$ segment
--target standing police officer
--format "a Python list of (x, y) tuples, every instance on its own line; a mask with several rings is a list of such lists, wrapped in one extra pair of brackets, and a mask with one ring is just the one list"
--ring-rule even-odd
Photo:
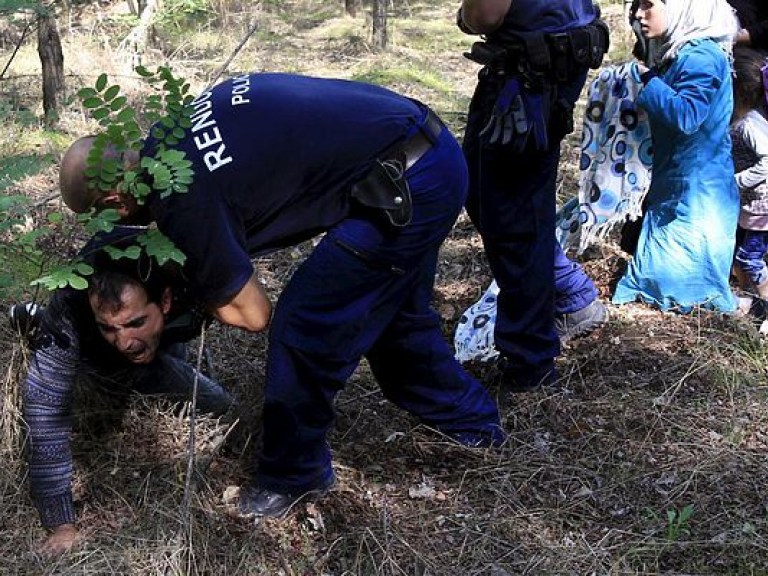
[(568, 259), (554, 240), (556, 180), (562, 138), (573, 130), (573, 108), (585, 82), (588, 68), (598, 68), (608, 47), (608, 29), (599, 18), (599, 9), (587, 0), (463, 0), (456, 22), (465, 33), (484, 35), (484, 42), (476, 42), (467, 57), (483, 65), (470, 107), (463, 148), (469, 167), (470, 189), (466, 209), (482, 236), (489, 263), (500, 288), (494, 342), (501, 355), (501, 382), (515, 391), (529, 390), (557, 379), (553, 361), (561, 349), (555, 322), (565, 338), (593, 329), (606, 321), (607, 310), (596, 298), (596, 288), (580, 267)]

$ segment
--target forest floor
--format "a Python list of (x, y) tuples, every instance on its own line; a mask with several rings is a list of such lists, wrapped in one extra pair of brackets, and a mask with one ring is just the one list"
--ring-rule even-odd
[[(337, 400), (338, 417), (330, 438), (338, 484), (324, 500), (300, 505), (287, 518), (254, 524), (229, 514), (233, 489), (247, 479), (248, 459), (216, 448), (227, 426), (208, 418), (197, 419), (195, 450), (199, 470), (189, 506), (183, 504), (188, 459), (189, 421), (166, 406), (138, 399), (122, 411), (96, 409), (92, 398), (79, 398), (73, 440), (76, 469), (74, 488), (84, 545), (55, 561), (34, 553), (44, 534), (29, 496), (16, 425), (19, 383), (24, 374), (24, 348), (14, 334), (0, 322), (0, 357), (5, 367), (0, 452), (0, 574), (167, 575), (398, 575), (402, 576), (672, 574), (768, 574), (767, 446), (768, 440), (766, 344), (750, 321), (701, 311), (685, 315), (658, 312), (642, 305), (611, 306), (611, 288), (626, 262), (618, 247), (608, 242), (591, 250), (585, 265), (612, 314), (606, 327), (565, 347), (557, 361), (561, 378), (556, 388), (516, 395), (491, 387), (510, 438), (499, 450), (468, 449), (444, 440), (386, 401), (363, 362)], [(472, 42), (453, 29), (454, 2), (393, 2), (389, 51), (382, 55), (370, 50), (367, 18), (342, 16), (340, 4), (307, 0), (274, 4), (279, 8), (264, 11), (249, 2), (218, 3), (216, 22), (172, 37), (144, 55), (147, 64), (170, 62), (200, 90), (214, 78), (255, 17), (260, 25), (224, 75), (240, 70), (273, 70), (360, 79), (380, 83), (431, 104), (460, 135), (477, 67), (460, 55)], [(75, 101), (67, 104), (54, 131), (19, 123), (20, 110), (36, 115), (35, 47), (22, 48), (0, 93), (4, 123), (0, 180), (4, 194), (23, 192), (35, 201), (29, 226), (44, 226), (46, 211), (58, 209), (56, 161), (69, 140), (94, 128)], [(98, 72), (105, 71), (142, 97), (139, 85), (121, 66), (117, 45), (126, 27), (114, 14), (120, 3), (104, 3), (97, 9), (84, 7), (61, 22), (69, 90), (92, 84)], [(463, 311), (482, 294), (490, 279), (478, 236), (463, 215), (442, 249), (435, 299), (448, 339)], [(216, 325), (206, 334), (216, 376), (238, 397), (249, 424), (258, 425), (266, 339)], [(274, 298), (313, 245), (309, 243), (256, 261), (258, 272)], [(561, 200), (577, 191), (578, 132), (565, 142), (560, 181)], [(621, 61), (628, 53), (619, 4), (603, 4), (615, 34), (610, 60)], [(36, 167), (19, 176), (21, 158), (37, 158)], [(490, 368), (473, 363), (466, 368), (482, 378)]]

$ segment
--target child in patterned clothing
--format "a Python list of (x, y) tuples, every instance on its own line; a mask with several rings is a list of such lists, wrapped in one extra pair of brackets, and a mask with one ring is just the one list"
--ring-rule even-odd
[(763, 300), (768, 300), (768, 270), (764, 258), (768, 250), (768, 125), (766, 99), (763, 77), (767, 62), (764, 54), (752, 49), (739, 47), (734, 50), (734, 111), (731, 131), (736, 178), (740, 196), (740, 209), (734, 272), (742, 289), (758, 296)]

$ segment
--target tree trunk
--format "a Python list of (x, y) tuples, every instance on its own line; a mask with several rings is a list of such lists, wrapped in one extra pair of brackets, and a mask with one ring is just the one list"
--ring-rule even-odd
[(126, 52), (132, 69), (143, 64), (142, 60), (142, 56), (147, 47), (151, 35), (152, 21), (154, 16), (160, 8), (161, 0), (147, 0), (137, 2), (138, 9), (144, 6), (139, 19), (139, 24), (131, 30), (127, 36), (122, 40), (119, 46), (119, 50)]
[(357, 9), (359, 0), (344, 0), (345, 10), (348, 15), (352, 17), (356, 17), (357, 13)]
[(58, 114), (59, 99), (65, 88), (62, 47), (55, 19), (51, 12), (38, 15), (38, 52), (42, 67), (43, 99), (43, 107), (46, 123), (50, 124), (54, 122)]
[(387, 48), (387, 14), (386, 12), (388, 0), (373, 0), (373, 16), (372, 20), (373, 24), (373, 45), (376, 50), (383, 50)]

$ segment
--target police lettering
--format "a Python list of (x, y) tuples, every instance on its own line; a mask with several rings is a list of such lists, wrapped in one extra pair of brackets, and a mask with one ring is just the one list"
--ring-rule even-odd
[(242, 96), (250, 90), (250, 75), (243, 75), (232, 78), (232, 93), (231, 102), (232, 106), (249, 103), (251, 100)]
[(203, 160), (210, 173), (219, 168), (233, 161), (233, 158), (226, 153), (226, 147), (213, 114), (211, 98), (211, 92), (209, 91), (200, 95), (193, 103), (194, 112), (191, 116), (193, 140), (198, 150), (207, 150), (203, 156)]

